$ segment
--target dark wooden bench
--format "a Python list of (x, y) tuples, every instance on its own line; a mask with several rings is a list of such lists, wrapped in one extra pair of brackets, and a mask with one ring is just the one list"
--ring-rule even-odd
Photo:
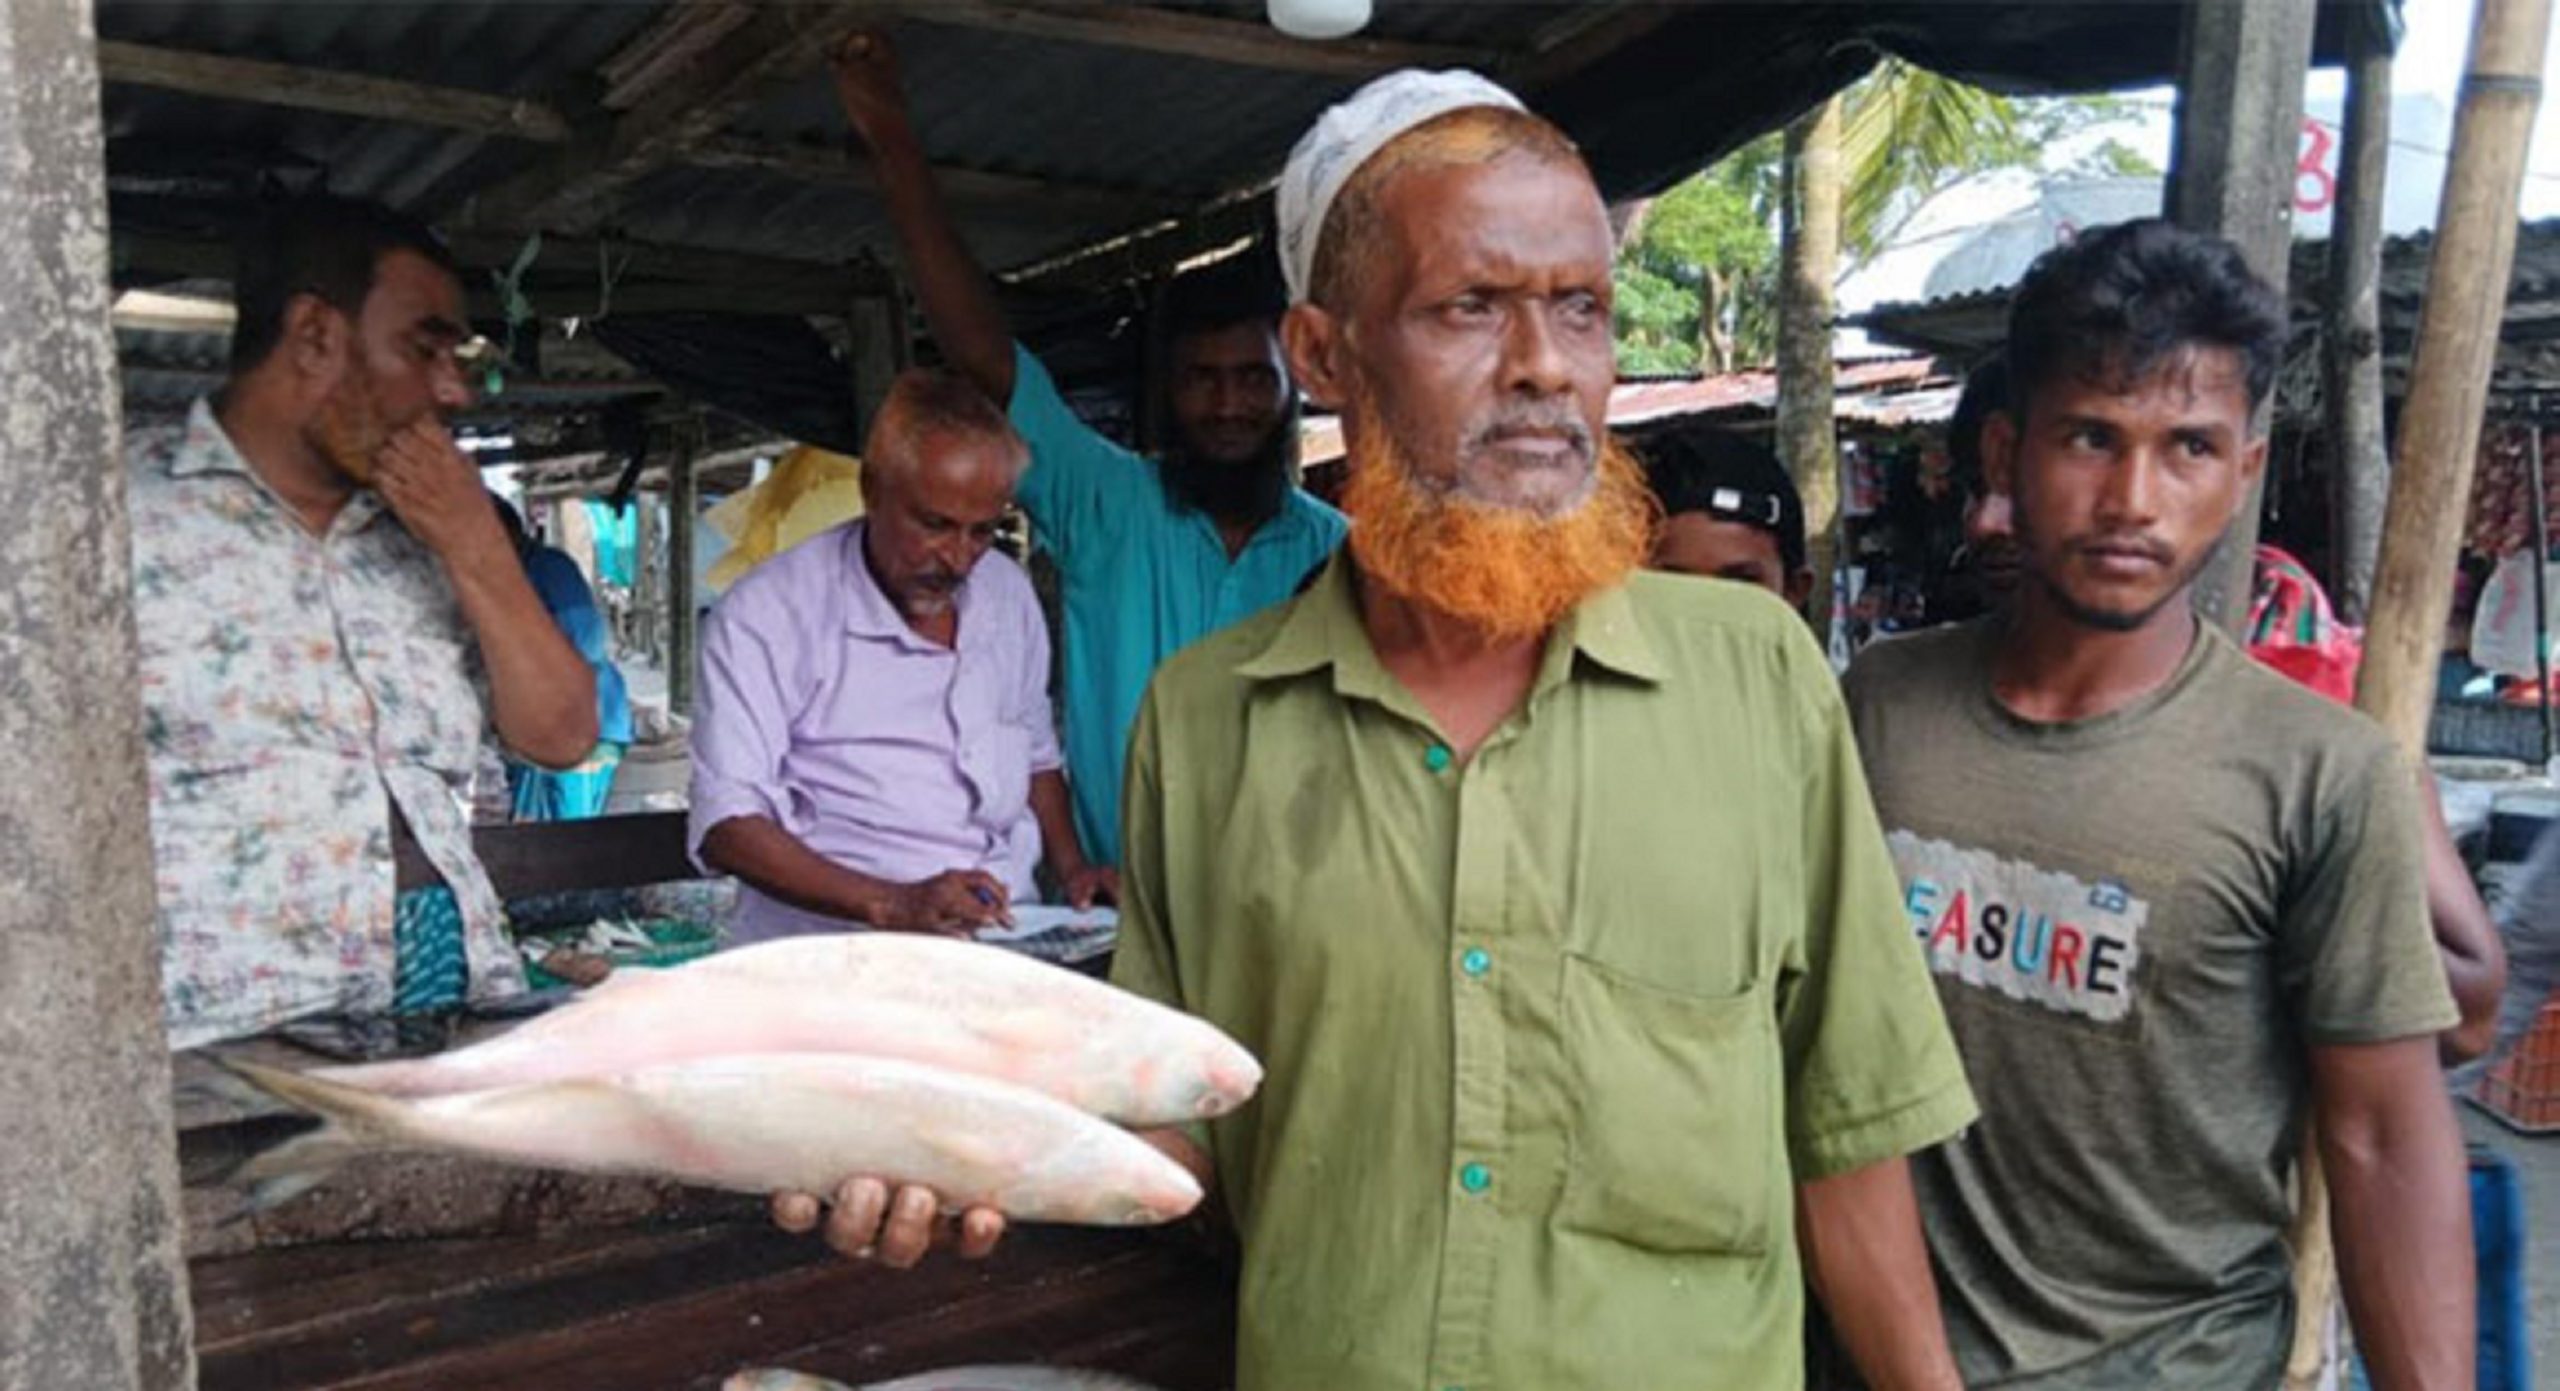
[(813, 1237), (788, 1237), (752, 1214), (734, 1220), (548, 1235), (311, 1246), (195, 1262), (190, 1272), (203, 1391), (513, 1391), (713, 1391), (727, 1375), (745, 1366), (783, 1366), (857, 1385), (943, 1367), (983, 1363), (1034, 1363), (1110, 1370), (1171, 1391), (1216, 1391), (1232, 1382), (1234, 1285), (1224, 1266), (1186, 1234), (1021, 1228), (984, 1264), (939, 1255), (911, 1273), (841, 1259)]
[[(651, 812), (574, 821), (484, 825), (473, 828), (473, 847), (503, 901), (571, 890), (630, 888), (699, 877), (686, 852), (686, 815), (682, 812)], [(394, 849), (396, 884), (403, 890), (435, 882), (439, 876), (395, 817)]]

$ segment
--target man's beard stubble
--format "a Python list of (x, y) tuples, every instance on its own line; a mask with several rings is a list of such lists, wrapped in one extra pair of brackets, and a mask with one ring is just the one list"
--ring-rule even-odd
[(1292, 423), (1284, 422), (1249, 459), (1228, 462), (1207, 458), (1186, 446), (1177, 448), (1164, 459), (1160, 472), (1166, 491), (1177, 504), (1223, 522), (1259, 524), (1277, 515), (1292, 484), (1288, 453)]
[(331, 464), (358, 486), (371, 486), (375, 454), (387, 440), (390, 433), (373, 398), (373, 383), (360, 358), (351, 358), (344, 375), (322, 404), (314, 422), (321, 451)]
[(1580, 503), (1557, 517), (1493, 506), (1422, 488), (1384, 424), (1373, 416), (1358, 430), (1342, 502), (1353, 523), (1347, 542), (1364, 578), (1472, 624), (1499, 640), (1542, 635), (1587, 597), (1618, 583), (1640, 565), (1649, 548), (1657, 510), (1637, 463), (1614, 438), (1602, 437), (1592, 490)]

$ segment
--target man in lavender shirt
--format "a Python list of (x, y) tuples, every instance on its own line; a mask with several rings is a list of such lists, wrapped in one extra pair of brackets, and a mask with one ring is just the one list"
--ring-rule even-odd
[(894, 382), (865, 446), (866, 517), (767, 560), (735, 585), (712, 614), (704, 639), (695, 725), (689, 843), (698, 864), (744, 883), (731, 937), (737, 943), (858, 926), (960, 934), (1003, 919), (1011, 902), (1036, 895), (1032, 872), (1044, 859), (1066, 898), (1080, 908), (1117, 895), (1113, 870), (1086, 864), (1075, 832), (1046, 687), (1051, 651), (1039, 604), (1022, 569), (988, 547), (1029, 454), (1001, 411), (964, 378), (918, 369)]

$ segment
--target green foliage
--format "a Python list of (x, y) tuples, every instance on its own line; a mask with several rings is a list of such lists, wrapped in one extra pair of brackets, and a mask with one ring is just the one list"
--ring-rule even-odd
[(2159, 177), (2162, 172), (2147, 156), (2111, 136), (2074, 163), (2070, 172), (2080, 176), (2104, 178), (2121, 177)]
[(1639, 260), (1622, 256), (1615, 275), (1615, 324), (1620, 374), (1630, 376), (1698, 373), (1700, 360), (1698, 336), (1699, 299), (1694, 286), (1686, 286), (1651, 269)]
[[(1764, 361), (1772, 347), (1778, 138), (1774, 135), (1754, 142), (1646, 204), (1621, 248), (1617, 269), (1618, 321), (1621, 370), (1630, 374), (1701, 371), (1708, 337), (1732, 345), (1736, 363)], [(1715, 304), (1714, 323), (1701, 325), (1702, 308)]]
[[(1713, 370), (1702, 349), (1711, 339), (1730, 346), (1732, 367), (1766, 364), (1775, 356), (1781, 137), (1772, 132), (1653, 199), (1622, 242), (1616, 270), (1617, 328), (1621, 371), (1630, 374)], [(1922, 204), (1964, 179), (1995, 170), (2038, 167), (2054, 143), (2138, 115), (2135, 105), (2114, 97), (2016, 98), (2000, 96), (1890, 58), (1844, 93), (1842, 168), (1844, 181), (1841, 276), (1852, 273), (1888, 246)], [(2074, 164), (2071, 172), (2098, 175), (2157, 173), (2139, 153), (2111, 138)], [(1700, 323), (1703, 303), (1714, 304), (1713, 323)]]

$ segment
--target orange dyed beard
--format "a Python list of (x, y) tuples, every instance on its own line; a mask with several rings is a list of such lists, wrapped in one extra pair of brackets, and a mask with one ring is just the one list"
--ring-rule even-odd
[(1619, 582), (1640, 565), (1649, 548), (1656, 509), (1637, 463), (1614, 439), (1603, 437), (1593, 491), (1571, 511), (1551, 517), (1478, 503), (1453, 494), (1432, 493), (1419, 486), (1393, 439), (1373, 416), (1358, 433), (1341, 502), (1353, 521), (1348, 543), (1364, 579), (1467, 622), (1497, 641), (1543, 635), (1585, 598)]

